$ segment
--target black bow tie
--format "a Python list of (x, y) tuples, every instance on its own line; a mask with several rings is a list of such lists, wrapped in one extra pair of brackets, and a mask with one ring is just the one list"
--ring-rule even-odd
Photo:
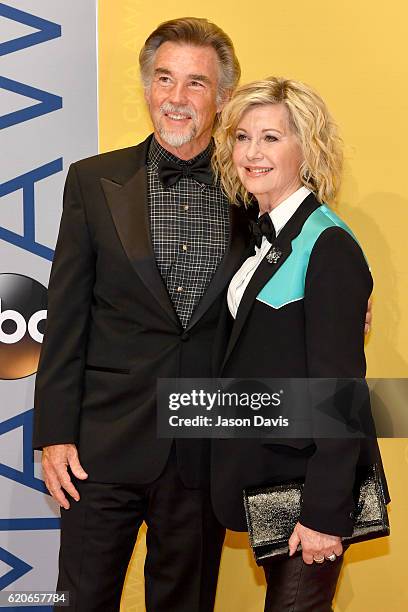
[(271, 244), (276, 240), (276, 234), (274, 226), (269, 214), (270, 213), (265, 213), (259, 217), (257, 221), (250, 219), (250, 231), (256, 246), (259, 248), (261, 247), (262, 241), (264, 235)]
[(177, 183), (180, 178), (184, 177), (188, 177), (193, 179), (200, 183), (213, 184), (213, 174), (211, 169), (210, 160), (207, 156), (205, 156), (195, 161), (193, 164), (185, 164), (181, 165), (166, 159), (161, 160), (158, 167), (158, 172), (159, 178), (164, 187), (168, 187)]

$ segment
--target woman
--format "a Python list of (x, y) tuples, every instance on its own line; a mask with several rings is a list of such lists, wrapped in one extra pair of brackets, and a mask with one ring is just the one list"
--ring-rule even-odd
[[(259, 206), (259, 219), (250, 222), (253, 236), (251, 253), (231, 281), (228, 292), (230, 336), (220, 333), (217, 342), (221, 376), (227, 378), (309, 377), (314, 378), (364, 378), (366, 369), (364, 350), (364, 328), (366, 305), (372, 290), (372, 278), (361, 248), (349, 229), (325, 204), (335, 201), (340, 182), (342, 155), (337, 129), (322, 99), (303, 83), (275, 77), (240, 87), (224, 110), (216, 137), (215, 166), (220, 173), (224, 189), (232, 202), (240, 201), (247, 205), (255, 199)], [(331, 604), (342, 563), (342, 536), (352, 535), (354, 509), (353, 486), (357, 465), (381, 462), (376, 441), (349, 439), (244, 440), (215, 440), (213, 444), (213, 501), (218, 518), (228, 528), (241, 531), (246, 529), (242, 495), (243, 488), (283, 482), (304, 476), (305, 483), (301, 515), (289, 541), (290, 557), (265, 568), (268, 585), (265, 608), (269, 611), (324, 612), (332, 610)], [(293, 554), (300, 543), (303, 556)]]

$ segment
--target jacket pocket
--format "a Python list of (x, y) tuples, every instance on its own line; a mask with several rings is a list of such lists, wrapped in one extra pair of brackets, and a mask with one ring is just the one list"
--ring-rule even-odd
[(262, 439), (261, 442), (262, 446), (273, 447), (276, 452), (282, 451), (280, 452), (286, 452), (291, 450), (300, 451), (308, 450), (312, 454), (315, 449), (315, 445), (313, 439), (309, 438), (296, 438), (274, 439)]
[(98, 366), (87, 364), (85, 366), (85, 370), (111, 373), (120, 374), (130, 374), (131, 370), (127, 368), (116, 368), (110, 367)]

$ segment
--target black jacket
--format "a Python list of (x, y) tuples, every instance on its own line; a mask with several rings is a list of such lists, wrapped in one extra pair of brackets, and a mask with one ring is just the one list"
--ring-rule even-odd
[[(372, 290), (372, 278), (360, 246), (346, 230), (338, 226), (328, 227), (322, 231), (313, 246), (307, 266), (302, 296), (283, 304), (272, 304), (260, 299), (259, 293), (282, 267), (281, 278), (283, 288), (294, 280), (291, 257), (295, 238), (300, 235), (306, 221), (320, 205), (311, 193), (279, 234), (277, 241), (282, 254), (277, 263), (270, 263), (264, 258), (251, 279), (242, 298), (235, 321), (231, 318), (225, 304), (217, 335), (216, 358), (218, 374), (225, 378), (364, 378), (366, 370), (364, 351), (364, 325), (367, 302)], [(289, 440), (219, 439), (212, 442), (212, 494), (214, 507), (220, 521), (230, 529), (246, 530), (242, 493), (244, 488), (282, 482), (305, 477), (305, 485), (301, 521), (304, 525), (321, 532), (344, 536), (352, 533), (354, 502), (352, 491), (357, 464), (381, 463), (376, 439), (298, 439)]]
[[(146, 161), (150, 138), (138, 146), (99, 155), (71, 165), (66, 182), (62, 220), (49, 284), (48, 317), (36, 385), (35, 402), (34, 447), (63, 443), (77, 443), (81, 462), (91, 479), (102, 482), (149, 483), (159, 475), (167, 461), (172, 440), (156, 438), (156, 382), (158, 377), (207, 377), (211, 375), (211, 351), (214, 334), (226, 286), (242, 258), (246, 221), (240, 210), (231, 207), (231, 241), (224, 257), (185, 330), (181, 326), (157, 267), (150, 239), (147, 199)], [(180, 473), (187, 486), (196, 487), (209, 479), (208, 442), (197, 440), (177, 440), (176, 447)]]

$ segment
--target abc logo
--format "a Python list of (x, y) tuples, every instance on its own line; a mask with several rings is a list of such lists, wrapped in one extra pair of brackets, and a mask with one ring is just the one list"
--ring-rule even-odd
[(47, 292), (45, 287), (41, 284), (28, 277), (16, 274), (0, 274), (0, 379), (18, 379), (35, 373), (37, 369), (47, 314)]

